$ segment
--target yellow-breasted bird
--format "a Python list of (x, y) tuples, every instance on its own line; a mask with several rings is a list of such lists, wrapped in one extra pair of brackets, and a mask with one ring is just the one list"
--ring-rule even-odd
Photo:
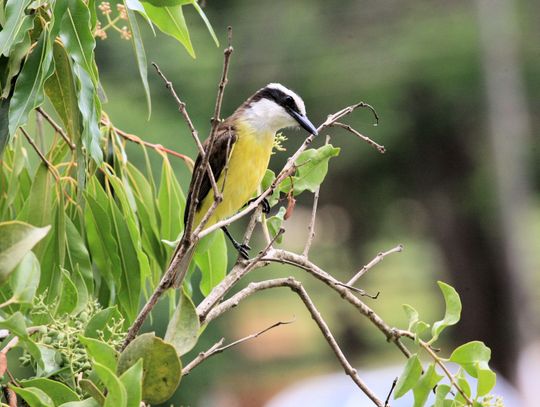
[[(296, 93), (277, 83), (272, 83), (259, 90), (245, 101), (232, 115), (219, 124), (212, 149), (209, 153), (209, 163), (215, 177), (218, 189), (222, 192), (222, 200), (204, 227), (209, 227), (217, 222), (234, 214), (252, 198), (260, 184), (268, 166), (274, 143), (274, 138), (277, 131), (283, 128), (301, 126), (310, 133), (316, 135), (317, 130), (307, 117), (304, 102)], [(193, 228), (198, 226), (214, 201), (214, 194), (208, 174), (205, 170), (196, 201), (192, 195), (194, 181), (192, 177), (187, 199), (184, 220), (186, 224), (189, 208), (192, 203), (197, 202), (194, 218)], [(180, 285), (190, 264), (194, 249), (193, 248), (184, 256), (177, 269), (173, 280), (176, 287)], [(247, 258), (248, 247), (235, 241), (227, 230), (223, 228), (225, 233), (242, 256)], [(200, 153), (196, 160), (193, 173), (195, 174), (202, 161)], [(208, 139), (202, 146), (208, 155)], [(223, 170), (227, 163), (226, 175)]]

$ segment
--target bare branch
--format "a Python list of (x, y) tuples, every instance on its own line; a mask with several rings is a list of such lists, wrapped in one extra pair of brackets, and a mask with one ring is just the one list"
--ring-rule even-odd
[(214, 309), (212, 313), (208, 315), (207, 322), (211, 317), (216, 317), (231, 308), (235, 306), (242, 300), (259, 291), (279, 287), (288, 287), (298, 295), (308, 310), (346, 373), (365, 394), (379, 407), (384, 407), (383, 403), (371, 390), (367, 385), (359, 376), (357, 372), (348, 361), (332, 334), (328, 326), (324, 320), (300, 282), (291, 277), (252, 283), (228, 300), (224, 302)]
[(34, 141), (23, 127), (18, 128), (23, 134), (29, 143), (35, 151), (48, 170), (50, 171), (57, 181), (59, 181), (59, 175), (56, 170), (56, 169), (52, 163), (48, 161), (48, 160), (35, 143)]
[(356, 281), (357, 281), (364, 275), (372, 268), (383, 260), (387, 256), (393, 253), (403, 252), (403, 245), (399, 243), (399, 245), (385, 252), (378, 253), (376, 257), (367, 264), (360, 269), (346, 284), (350, 286), (354, 285)]
[(191, 370), (210, 357), (220, 353), (232, 347), (240, 344), (248, 340), (256, 338), (270, 330), (282, 325), (290, 324), (294, 322), (294, 319), (289, 321), (279, 321), (264, 329), (256, 333), (247, 336), (224, 346), (221, 346), (225, 338), (223, 338), (206, 351), (201, 353), (192, 361), (182, 369), (182, 375), (185, 376), (189, 374)]
[(368, 137), (362, 134), (355, 129), (349, 125), (335, 121), (332, 125), (332, 127), (339, 127), (345, 129), (355, 135), (359, 138), (363, 140), (375, 148), (383, 155), (386, 151), (385, 147), (377, 143)]
[(391, 387), (384, 404), (384, 407), (390, 407), (389, 403), (391, 395), (393, 392), (396, 386), (398, 379), (398, 377), (396, 377), (393, 381)]
[(37, 107), (36, 110), (66, 142), (71, 150), (75, 150), (76, 146), (69, 138), (66, 133), (61, 126), (56, 123), (48, 113), (44, 111), (41, 107)]

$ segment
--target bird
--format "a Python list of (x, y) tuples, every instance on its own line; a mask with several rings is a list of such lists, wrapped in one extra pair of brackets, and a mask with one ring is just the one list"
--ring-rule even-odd
[[(317, 135), (317, 130), (306, 115), (305, 103), (297, 93), (278, 83), (271, 83), (257, 91), (238, 107), (232, 115), (218, 124), (212, 150), (208, 152), (210, 138), (203, 143), (203, 150), (209, 155), (208, 160), (216, 181), (217, 187), (223, 198), (205, 225), (206, 228), (233, 215), (254, 197), (268, 167), (273, 148), (276, 133), (283, 128), (304, 128), (309, 134)], [(214, 192), (208, 174), (205, 170), (196, 198), (194, 194), (195, 176), (191, 180), (184, 212), (184, 227), (187, 223), (190, 205), (196, 205), (194, 215), (193, 228), (197, 227), (214, 202)], [(178, 264), (173, 277), (173, 287), (180, 288), (194, 253), (192, 246)], [(249, 246), (241, 244), (234, 239), (227, 229), (223, 227), (224, 232), (242, 257), (248, 258)], [(193, 174), (197, 173), (203, 161), (200, 152), (194, 164)]]

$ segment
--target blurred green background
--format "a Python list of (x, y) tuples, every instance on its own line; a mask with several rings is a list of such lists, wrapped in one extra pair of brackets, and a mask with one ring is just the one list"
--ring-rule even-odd
[[(339, 128), (330, 131), (333, 144), (342, 148), (339, 158), (332, 160), (327, 180), (322, 186), (313, 261), (344, 281), (380, 252), (402, 243), (406, 251), (388, 258), (359, 282), (360, 287), (381, 296), (368, 302), (390, 325), (405, 326), (401, 303), (411, 303), (428, 322), (442, 318), (443, 303), (435, 282), (440, 279), (454, 285), (462, 297), (464, 310), (461, 323), (450, 330), (455, 343), (479, 338), (493, 349), (493, 366), (518, 386), (523, 375), (537, 377), (539, 373), (518, 366), (538, 349), (540, 336), (540, 252), (540, 155), (538, 134), (540, 126), (540, 3), (531, 1), (358, 1), (287, 0), (261, 1), (206, 1), (205, 10), (222, 43), (217, 49), (191, 6), (184, 10), (198, 58), (194, 60), (172, 39), (161, 34), (155, 37), (145, 23), (143, 27), (148, 60), (156, 62), (174, 84), (202, 135), (208, 133), (226, 40), (226, 26), (232, 26), (234, 51), (223, 113), (225, 117), (256, 90), (270, 82), (280, 82), (304, 97), (310, 119), (316, 124), (340, 108), (362, 100), (375, 106), (382, 120), (376, 128), (368, 111), (357, 111), (346, 121), (387, 148), (385, 156)], [(296, 319), (293, 324), (280, 327), (251, 342), (213, 358), (184, 379), (174, 405), (211, 406), (259, 406), (290, 383), (303, 378), (340, 370), (337, 362), (299, 300), (287, 289), (266, 292), (251, 298), (206, 330), (192, 356), (224, 337), (229, 342), (259, 330), (279, 320)], [(193, 157), (197, 151), (173, 101), (152, 68), (148, 67), (153, 107), (150, 121), (130, 44), (111, 34), (107, 40), (98, 42), (97, 55), (108, 103), (103, 106), (117, 127)], [(302, 280), (352, 362), (363, 369), (404, 362), (396, 349), (388, 344), (380, 333), (321, 284), (296, 270), (275, 266), (251, 274), (253, 280), (292, 275)], [(293, 217), (284, 224), (287, 231), (283, 246), (299, 251), (303, 248), (312, 197), (306, 194), (299, 201)], [(287, 152), (292, 153), (303, 140), (304, 132), (288, 131)], [(190, 174), (180, 160), (175, 163), (178, 177), (187, 189)], [(278, 171), (288, 154), (282, 152), (272, 158), (271, 168)], [(130, 145), (131, 160), (142, 164), (141, 149)], [(154, 330), (164, 330), (157, 311)]]

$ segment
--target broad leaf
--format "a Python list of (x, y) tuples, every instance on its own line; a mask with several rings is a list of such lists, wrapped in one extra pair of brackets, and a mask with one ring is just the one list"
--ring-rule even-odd
[(168, 400), (178, 387), (181, 377), (181, 372), (182, 366), (174, 347), (151, 333), (146, 333), (139, 336), (132, 342), (128, 346), (121, 354), (119, 359), (117, 373), (121, 375), (141, 359), (143, 359), (143, 400), (151, 404), (159, 404)]
[(147, 2), (142, 2), (145, 10), (148, 16), (153, 23), (157, 25), (160, 30), (164, 33), (171, 36), (180, 42), (186, 49), (191, 56), (195, 59), (195, 53), (190, 38), (189, 32), (183, 14), (182, 6), (164, 7), (157, 7)]
[(172, 317), (168, 325), (164, 340), (174, 346), (179, 356), (182, 356), (191, 350), (197, 342), (200, 328), (199, 317), (192, 301), (186, 293), (182, 291), (178, 304)]
[(462, 307), (459, 295), (454, 288), (440, 281), (438, 283), (444, 297), (446, 307), (445, 314), (443, 319), (434, 323), (432, 329), (432, 338), (429, 342), (430, 344), (435, 342), (438, 338), (441, 332), (447, 327), (455, 324), (459, 321)]
[(26, 349), (28, 352), (38, 364), (38, 368), (43, 368), (43, 362), (41, 357), (41, 353), (37, 345), (32, 341), (27, 332), (27, 327), (24, 316), (20, 312), (16, 312), (8, 318), (0, 321), (0, 329), (5, 329), (9, 330), (12, 334), (19, 337), (19, 345)]
[(100, 339), (100, 331), (103, 336), (103, 340), (108, 341), (110, 338), (110, 333), (108, 329), (107, 330), (107, 325), (111, 325), (121, 320), (122, 316), (116, 307), (117, 306), (113, 306), (100, 311), (93, 316), (88, 322), (84, 332), (84, 336), (88, 338)]
[[(277, 214), (273, 216), (268, 218), (267, 221), (268, 228), (271, 236), (273, 238), (277, 235), (282, 226), (286, 212), (286, 208), (281, 206)], [(277, 243), (281, 243), (282, 239), (282, 235), (277, 239)]]
[(65, 314), (69, 314), (76, 308), (78, 301), (78, 296), (77, 289), (75, 285), (69, 276), (69, 274), (62, 268), (62, 288), (56, 311), (57, 315), (60, 316)]
[(87, 399), (79, 401), (70, 402), (60, 405), (60, 407), (99, 407), (101, 406), (95, 399), (91, 398), (87, 398)]
[(449, 385), (443, 384), (439, 384), (436, 389), (436, 394), (435, 392), (436, 397), (435, 400), (434, 407), (445, 407), (445, 400), (448, 393), (450, 392), (451, 388)]
[(478, 379), (477, 386), (478, 397), (489, 393), (496, 383), (496, 374), (490, 370), (488, 363), (491, 357), (491, 350), (483, 343), (479, 341), (472, 341), (460, 346), (454, 350), (450, 357), (450, 361), (457, 363), (470, 375)]
[(18, 395), (31, 407), (54, 407), (55, 405), (52, 399), (42, 390), (36, 387), (23, 388), (10, 385), (11, 390), (12, 390)]
[(22, 387), (26, 388), (29, 387), (37, 388), (41, 390), (48, 395), (53, 402), (57, 406), (66, 403), (80, 400), (76, 393), (64, 384), (60, 382), (45, 378), (34, 378), (36, 379), (25, 380), (20, 382)]
[(37, 242), (44, 238), (51, 226), (37, 228), (25, 223), (17, 221), (0, 223), (0, 284), (7, 280), (9, 276), (22, 259), (27, 255)]
[(185, 205), (185, 198), (170, 165), (168, 159), (164, 158), (163, 161), (160, 185), (158, 196), (158, 203), (159, 213), (161, 217), (161, 239), (171, 240), (175, 240), (183, 230), (183, 223), (182, 212)]
[(13, 301), (17, 303), (31, 303), (34, 298), (40, 279), (40, 264), (34, 253), (30, 251), (24, 257), (12, 274), (10, 280)]

